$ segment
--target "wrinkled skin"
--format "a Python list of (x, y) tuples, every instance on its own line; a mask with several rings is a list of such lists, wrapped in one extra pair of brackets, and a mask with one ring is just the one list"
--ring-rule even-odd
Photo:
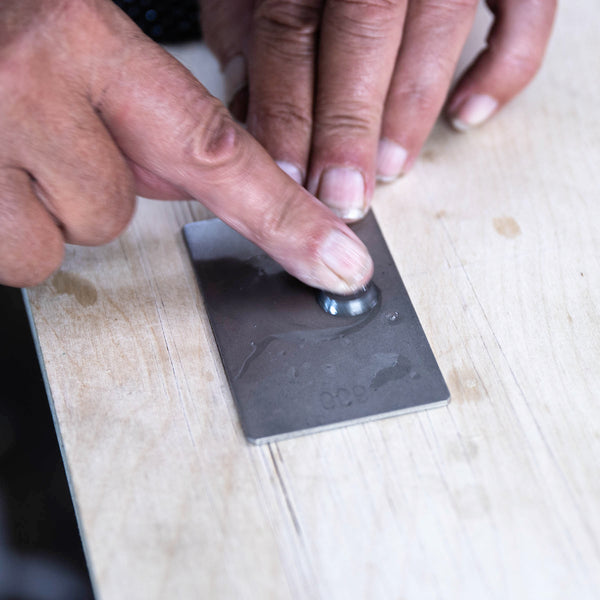
[[(248, 128), (284, 169), (347, 221), (361, 218), (368, 209), (376, 179), (390, 181), (410, 169), (444, 104), (451, 123), (461, 131), (486, 121), (530, 82), (540, 66), (551, 31), (557, 0), (487, 0), (495, 18), (486, 46), (448, 96), (453, 73), (475, 17), (478, 0), (201, 0), (204, 35), (232, 82), (232, 93), (243, 86), (246, 75), (249, 81)], [(242, 89), (232, 100), (231, 108), (241, 116), (248, 91)]]
[(190, 73), (138, 30), (128, 17), (107, 0), (1, 0), (0, 17), (0, 283), (23, 287), (43, 281), (61, 264), (65, 243), (94, 245), (106, 243), (120, 234), (132, 216), (136, 193), (157, 199), (198, 198), (221, 218), (263, 248), (293, 274), (310, 285), (349, 293), (368, 281), (374, 266), (364, 246), (339, 218), (283, 173), (255, 140), (232, 121), (227, 110), (194, 79)]
[[(360, 219), (368, 209), (376, 178), (390, 181), (410, 168), (447, 98), (446, 111), (457, 130), (483, 123), (528, 84), (539, 68), (549, 37), (556, 8), (556, 0), (488, 0), (496, 18), (485, 49), (446, 99), (451, 78), (475, 14), (476, 0), (201, 0), (204, 35), (234, 84), (233, 107), (240, 113), (247, 102), (249, 134), (235, 124), (225, 109), (188, 72), (145, 36), (109, 0), (2, 0), (0, 12), (0, 283), (24, 287), (42, 281), (61, 264), (65, 242), (92, 245), (108, 242), (122, 231), (133, 214), (135, 194), (164, 199), (195, 198), (264, 249), (301, 281), (339, 293), (350, 293), (368, 281), (374, 268), (364, 246), (342, 222)], [(249, 96), (235, 91), (249, 78)], [(332, 209), (327, 210), (311, 193)]]

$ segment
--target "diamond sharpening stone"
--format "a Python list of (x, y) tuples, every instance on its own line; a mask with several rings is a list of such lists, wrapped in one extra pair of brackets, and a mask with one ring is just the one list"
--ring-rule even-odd
[(299, 282), (259, 248), (217, 219), (190, 223), (184, 227), (183, 232), (245, 435), (252, 443), (262, 443), (448, 404), (449, 392), (372, 211), (352, 228), (369, 249), (375, 264), (373, 281), (379, 292), (379, 303), (371, 311), (359, 316), (342, 317), (327, 314), (317, 302), (317, 291)]

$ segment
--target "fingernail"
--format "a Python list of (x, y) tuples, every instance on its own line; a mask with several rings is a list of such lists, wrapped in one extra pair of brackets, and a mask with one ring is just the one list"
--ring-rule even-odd
[(388, 139), (384, 138), (379, 141), (377, 159), (377, 181), (390, 182), (402, 175), (405, 163), (408, 155), (407, 150), (398, 144)]
[(235, 96), (247, 83), (247, 70), (245, 57), (241, 53), (232, 58), (223, 70), (225, 93), (224, 103), (227, 105), (232, 101)]
[(498, 105), (497, 100), (488, 95), (474, 94), (464, 101), (451, 118), (451, 124), (457, 130), (462, 132), (479, 125), (486, 121), (495, 111)]
[(344, 294), (352, 293), (367, 283), (373, 270), (373, 262), (365, 246), (358, 240), (353, 239), (338, 229), (333, 229), (323, 243), (319, 251), (320, 258), (330, 271), (323, 279), (327, 290), (335, 293)]
[(340, 218), (348, 220), (359, 220), (367, 213), (367, 204), (365, 196), (365, 186), (364, 179), (361, 173), (355, 169), (349, 168), (336, 167), (325, 170), (321, 176), (317, 197), (325, 204)]
[(290, 177), (299, 184), (302, 185), (304, 178), (302, 173), (300, 169), (295, 165), (286, 161), (276, 161), (276, 163), (282, 171), (283, 171)]

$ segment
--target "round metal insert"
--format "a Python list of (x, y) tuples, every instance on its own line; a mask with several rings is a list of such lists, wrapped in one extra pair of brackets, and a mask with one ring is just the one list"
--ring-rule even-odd
[(379, 302), (379, 289), (371, 282), (352, 295), (340, 295), (321, 290), (317, 293), (317, 300), (322, 309), (326, 312), (332, 315), (342, 317), (349, 317), (358, 316), (366, 313), (373, 309)]

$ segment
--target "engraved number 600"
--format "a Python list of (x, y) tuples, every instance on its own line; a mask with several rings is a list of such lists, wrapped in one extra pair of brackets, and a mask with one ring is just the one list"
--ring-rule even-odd
[(359, 385), (351, 387), (353, 389), (339, 388), (334, 392), (329, 392), (325, 391), (321, 393), (320, 398), (322, 406), (326, 409), (333, 409), (337, 407), (350, 407), (354, 402), (358, 402), (362, 403), (367, 401), (366, 391), (364, 387)]

